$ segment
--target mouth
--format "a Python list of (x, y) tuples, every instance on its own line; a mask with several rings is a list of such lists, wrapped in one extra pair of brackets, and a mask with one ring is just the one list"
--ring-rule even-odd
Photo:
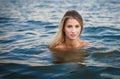
[(75, 37), (77, 35), (75, 34), (71, 34), (72, 37)]

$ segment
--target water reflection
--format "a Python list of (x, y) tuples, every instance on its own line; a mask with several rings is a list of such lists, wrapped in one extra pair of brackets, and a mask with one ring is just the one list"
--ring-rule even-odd
[(52, 51), (52, 55), (55, 59), (53, 63), (56, 64), (58, 64), (70, 62), (76, 63), (79, 62), (83, 62), (88, 55), (89, 57), (89, 54), (86, 50), (82, 49), (71, 49), (67, 50), (57, 49), (49, 49)]

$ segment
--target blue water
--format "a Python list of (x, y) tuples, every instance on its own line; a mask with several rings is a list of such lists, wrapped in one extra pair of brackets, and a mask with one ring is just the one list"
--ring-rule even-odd
[[(120, 79), (120, 1), (118, 0), (62, 0), (0, 0), (0, 79)], [(48, 45), (53, 38), (58, 29), (58, 25), (60, 20), (65, 12), (66, 11), (70, 9), (78, 10), (83, 17), (85, 25), (84, 24), (84, 29), (81, 36), (80, 37), (81, 39), (86, 40), (90, 42), (90, 45), (84, 49), (89, 54), (88, 56), (84, 56), (82, 55), (78, 56), (78, 53), (75, 53), (67, 54), (74, 58), (75, 57), (81, 58), (82, 56), (82, 62), (74, 62), (54, 63), (55, 59), (52, 52), (47, 48)], [(79, 50), (80, 52), (81, 54), (81, 50)]]

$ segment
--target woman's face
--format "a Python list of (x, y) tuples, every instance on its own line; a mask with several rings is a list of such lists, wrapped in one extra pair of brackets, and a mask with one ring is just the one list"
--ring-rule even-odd
[(80, 34), (81, 30), (81, 27), (79, 23), (76, 19), (72, 18), (69, 19), (68, 18), (65, 24), (64, 30), (66, 38), (73, 40), (78, 38)]

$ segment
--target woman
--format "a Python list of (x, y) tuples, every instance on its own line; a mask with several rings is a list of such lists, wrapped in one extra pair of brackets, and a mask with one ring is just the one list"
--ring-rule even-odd
[(83, 20), (81, 16), (77, 11), (73, 10), (68, 10), (64, 15), (60, 23), (59, 27), (59, 31), (58, 31), (55, 39), (49, 46), (49, 48), (58, 49), (69, 49), (78, 48), (82, 48), (88, 45), (88, 42), (81, 40), (79, 37), (83, 29)]

